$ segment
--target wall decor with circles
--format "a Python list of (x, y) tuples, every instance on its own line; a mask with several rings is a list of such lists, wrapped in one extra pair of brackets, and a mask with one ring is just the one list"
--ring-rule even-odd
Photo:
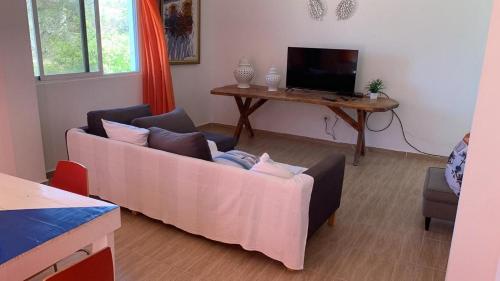
[(308, 10), (309, 8), (309, 13), (312, 19), (319, 21), (323, 19), (327, 12), (326, 5), (323, 0), (307, 0)]
[(346, 20), (352, 17), (354, 14), (357, 8), (358, 4), (356, 0), (341, 0), (337, 7), (336, 12), (338, 21), (339, 20)]
[[(336, 11), (337, 20), (347, 20), (353, 16), (358, 6), (357, 0), (340, 0), (337, 6)], [(307, 0), (307, 4), (309, 13), (312, 19), (319, 21), (323, 20), (327, 13), (327, 6), (324, 0)]]

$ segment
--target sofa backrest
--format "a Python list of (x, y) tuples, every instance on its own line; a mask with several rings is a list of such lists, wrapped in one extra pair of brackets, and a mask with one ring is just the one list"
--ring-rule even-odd
[(102, 119), (106, 120), (120, 123), (130, 125), (132, 121), (137, 118), (144, 117), (152, 115), (149, 105), (139, 105), (130, 107), (102, 110), (91, 111), (87, 113), (87, 117), (88, 127), (87, 132), (91, 134), (103, 137), (108, 137), (103, 127), (102, 123)]
[[(98, 189), (112, 187), (117, 177), (122, 177), (123, 182), (134, 179), (139, 180), (134, 176), (139, 176), (149, 179), (153, 177), (163, 178), (166, 186), (173, 185), (176, 180), (181, 187), (184, 180), (190, 180), (200, 181), (200, 184), (208, 184), (208, 182), (216, 188), (220, 183), (218, 179), (231, 175), (234, 182), (228, 186), (239, 185), (251, 186), (251, 188), (276, 188), (286, 190), (291, 188), (293, 193), (307, 190), (310, 194), (314, 180), (311, 176), (304, 174), (299, 174), (287, 179), (203, 160), (119, 141), (94, 136), (86, 133), (80, 129), (70, 129), (67, 133), (67, 142), (69, 159), (87, 167), (89, 171), (91, 195), (99, 195)], [(104, 181), (103, 185), (98, 184), (100, 180)], [(179, 168), (184, 171), (179, 174)], [(119, 184), (114, 188), (120, 188)]]

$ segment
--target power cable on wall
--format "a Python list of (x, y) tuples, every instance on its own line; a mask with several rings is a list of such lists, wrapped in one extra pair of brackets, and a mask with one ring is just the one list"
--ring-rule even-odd
[[(426, 152), (418, 148), (409, 141), (406, 135), (405, 131), (404, 126), (401, 119), (397, 113), (396, 114), (395, 110), (391, 110), (391, 118), (388, 124), (381, 129), (373, 129), (369, 127), (369, 119), (373, 112), (371, 112), (367, 115), (366, 126), (367, 129), (372, 132), (381, 132), (387, 130), (392, 124), (394, 120), (394, 116), (398, 120), (403, 137), (404, 140), (408, 146), (409, 146), (416, 151), (422, 154), (435, 157), (442, 157), (442, 156)], [(388, 98), (390, 97), (386, 94), (382, 93), (384, 95)]]
[(335, 116), (335, 120), (332, 126), (331, 131), (328, 127), (329, 121), (328, 117), (324, 117), (325, 129), (325, 133), (330, 136), (332, 137), (333, 141), (336, 141), (337, 139), (335, 133), (335, 128), (339, 120), (339, 117), (337, 116)]

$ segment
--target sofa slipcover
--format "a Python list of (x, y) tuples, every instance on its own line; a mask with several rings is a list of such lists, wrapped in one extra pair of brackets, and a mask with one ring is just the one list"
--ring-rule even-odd
[(79, 129), (70, 129), (67, 134), (69, 158), (86, 166), (89, 173), (89, 190), (91, 194), (119, 205), (180, 228), (188, 232), (226, 243), (241, 245), (244, 249), (258, 251), (282, 263), (290, 269), (299, 270), (303, 269), (306, 242), (308, 233), (309, 205), (314, 179), (307, 174), (300, 174), (288, 179), (253, 172), (237, 168), (108, 139), (88, 134)]

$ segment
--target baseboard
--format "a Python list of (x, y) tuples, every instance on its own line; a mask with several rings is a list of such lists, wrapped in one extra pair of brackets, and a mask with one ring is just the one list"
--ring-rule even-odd
[(199, 128), (202, 128), (211, 124), (215, 124), (213, 123), (207, 122), (205, 123), (204, 123), (195, 127)]
[[(295, 135), (259, 129), (253, 129), (256, 135), (260, 134), (270, 135), (292, 139), (313, 142), (320, 144), (324, 144), (333, 146), (338, 147), (349, 148), (355, 151), (355, 144), (334, 142), (327, 140)], [(365, 148), (369, 151), (374, 152), (389, 153), (394, 154), (401, 155), (405, 157), (412, 157), (428, 159), (436, 159), (444, 161), (447, 161), (447, 157), (443, 156), (433, 156), (412, 152), (407, 152), (374, 147), (367, 147)], [(219, 123), (208, 123), (197, 127), (203, 130), (207, 130), (219, 128), (223, 128), (235, 131), (236, 126)]]

